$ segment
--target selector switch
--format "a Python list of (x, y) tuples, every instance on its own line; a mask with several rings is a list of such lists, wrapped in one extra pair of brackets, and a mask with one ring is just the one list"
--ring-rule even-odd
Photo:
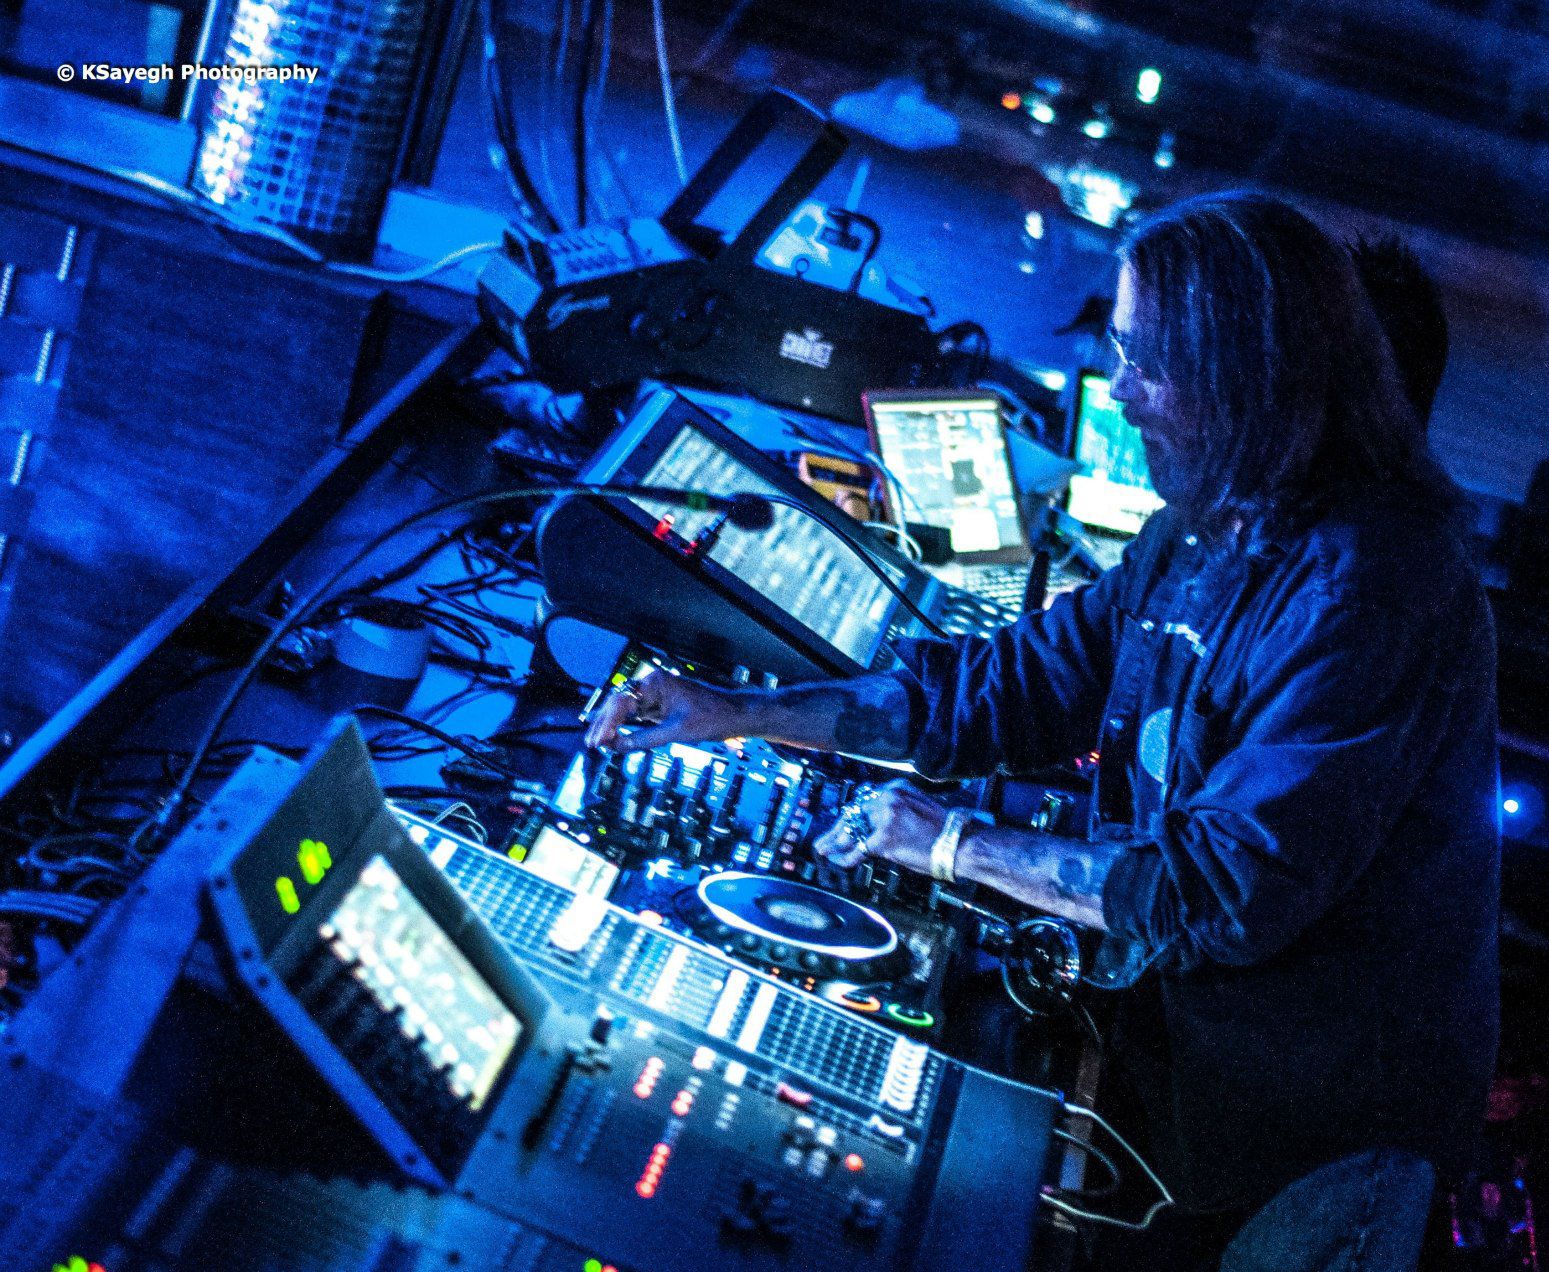
[(782, 1249), (789, 1243), (791, 1227), (790, 1205), (787, 1199), (774, 1187), (745, 1177), (739, 1185), (735, 1202), (721, 1211), (721, 1232), (724, 1239), (737, 1244), (760, 1245), (773, 1249)]
[(880, 1234), (886, 1215), (886, 1203), (884, 1199), (856, 1193), (851, 1196), (850, 1204), (844, 1223), (844, 1229), (847, 1235), (856, 1240), (869, 1243), (875, 1241)]

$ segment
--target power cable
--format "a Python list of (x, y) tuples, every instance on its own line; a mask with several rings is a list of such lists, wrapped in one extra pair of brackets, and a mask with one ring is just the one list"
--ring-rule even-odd
[(664, 0), (652, 0), (652, 14), (653, 34), (664, 109), (674, 161), (681, 186), (687, 186), (689, 178), (679, 128), (674, 88), (672, 84), (667, 50), (664, 11)]

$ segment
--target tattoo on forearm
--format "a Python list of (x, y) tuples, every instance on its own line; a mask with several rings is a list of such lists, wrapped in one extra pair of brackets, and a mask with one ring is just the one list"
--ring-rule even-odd
[(1032, 830), (994, 828), (975, 831), (964, 840), (958, 863), (958, 876), (972, 878), (1027, 904), (1092, 927), (1103, 927), (1102, 894), (1107, 877), (1123, 846), (1106, 841), (1086, 842)]
[(910, 752), (908, 694), (890, 678), (869, 676), (825, 685), (797, 686), (776, 691), (785, 719), (788, 742), (837, 749), (876, 759), (901, 759)]
[(881, 745), (891, 750), (902, 750), (906, 722), (899, 719), (897, 713), (884, 706), (852, 698), (840, 707), (834, 718), (833, 734), (836, 744), (843, 750), (863, 750)]
[(1070, 900), (1093, 897), (1098, 885), (1094, 878), (1096, 872), (1096, 863), (1088, 857), (1080, 854), (1066, 853), (1057, 857), (1053, 864), (1053, 876), (1050, 884), (1058, 894)]

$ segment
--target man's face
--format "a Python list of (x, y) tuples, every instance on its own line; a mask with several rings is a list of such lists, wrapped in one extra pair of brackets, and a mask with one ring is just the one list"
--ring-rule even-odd
[(1139, 303), (1136, 280), (1128, 263), (1121, 268), (1110, 329), (1115, 347), (1115, 371), (1110, 395), (1121, 404), (1127, 421), (1141, 432), (1151, 480), (1158, 494), (1169, 503), (1187, 504), (1195, 492), (1199, 473), (1196, 434), (1181, 412), (1176, 391), (1162, 379), (1144, 351), (1155, 346), (1154, 320)]

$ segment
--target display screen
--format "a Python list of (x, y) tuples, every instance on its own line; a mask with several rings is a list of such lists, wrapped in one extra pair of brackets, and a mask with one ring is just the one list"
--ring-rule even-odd
[(911, 400), (871, 399), (868, 404), (878, 452), (905, 491), (905, 515), (950, 532), (952, 550), (959, 555), (1027, 548), (997, 399), (988, 396)]
[(521, 860), (521, 867), (530, 873), (579, 894), (606, 898), (619, 874), (618, 867), (587, 848), (571, 837), (550, 827), (543, 826)]
[[(867, 664), (884, 636), (895, 599), (868, 566), (822, 522), (794, 508), (775, 503), (771, 527), (751, 532), (727, 523), (707, 558), (856, 663)], [(783, 490), (758, 475), (694, 428), (683, 428), (641, 478), (642, 484), (699, 490), (720, 495), (739, 493), (782, 496)], [(676, 533), (691, 541), (720, 516), (715, 511), (697, 512), (642, 499), (634, 501), (654, 518), (668, 520)]]
[(318, 932), (336, 957), (352, 967), (354, 975), (386, 1012), (399, 1011), (401, 1028), (435, 1070), (445, 1067), (450, 1088), (472, 1110), (479, 1111), (507, 1063), (523, 1030), (519, 1020), (423, 907), (384, 858), (375, 855)]
[(1127, 535), (1137, 534), (1149, 516), (1163, 504), (1151, 485), (1140, 431), (1125, 420), (1121, 405), (1111, 397), (1108, 377), (1084, 372), (1080, 380), (1073, 457), (1082, 467), (1071, 477), (1067, 510), (1073, 518), (1090, 527)]

